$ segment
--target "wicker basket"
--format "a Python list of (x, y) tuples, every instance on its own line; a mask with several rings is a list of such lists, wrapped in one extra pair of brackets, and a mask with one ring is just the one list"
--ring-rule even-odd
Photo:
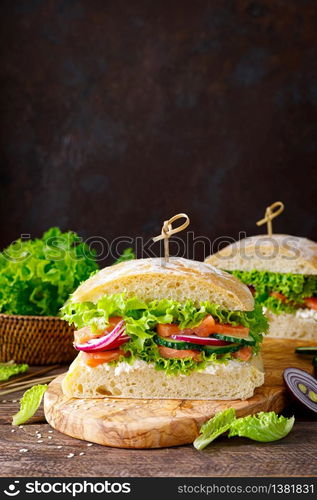
[(18, 363), (26, 363), (36, 365), (47, 365), (59, 363), (67, 363), (73, 360), (76, 356), (76, 352), (73, 346), (73, 340), (74, 328), (69, 326), (66, 322), (57, 317), (39, 316), (28, 316), (0, 314), (0, 362), (4, 362), (12, 360)]

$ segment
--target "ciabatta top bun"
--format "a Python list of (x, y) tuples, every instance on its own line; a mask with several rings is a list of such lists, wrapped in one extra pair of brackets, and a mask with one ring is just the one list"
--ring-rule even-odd
[(131, 260), (103, 269), (82, 284), (72, 295), (72, 302), (81, 302), (88, 301), (95, 302), (103, 296), (124, 292), (128, 296), (136, 295), (141, 299), (146, 301), (168, 299), (184, 302), (190, 300), (197, 304), (203, 301), (216, 303), (225, 308), (233, 310), (252, 310), (254, 306), (252, 294), (239, 280), (227, 273), (201, 262), (179, 258), (171, 258), (165, 264), (164, 259), (158, 258)]
[(238, 241), (225, 247), (216, 253), (206, 258), (205, 262), (211, 265), (228, 270), (250, 270), (269, 271), (274, 272), (313, 275), (317, 275), (317, 243), (308, 239), (300, 237), (280, 234), (273, 234), (272, 236), (264, 235), (258, 235), (246, 238)]
[(102, 397), (112, 395), (117, 397), (166, 398), (243, 399), (252, 395), (255, 388), (263, 383), (264, 378), (259, 352), (263, 334), (268, 326), (260, 308), (254, 309), (254, 301), (249, 289), (233, 276), (206, 264), (181, 258), (170, 258), (168, 262), (158, 258), (127, 261), (101, 270), (78, 288), (63, 309), (63, 318), (76, 326), (74, 347), (81, 352), (69, 369), (62, 386), (65, 394), (72, 397)]

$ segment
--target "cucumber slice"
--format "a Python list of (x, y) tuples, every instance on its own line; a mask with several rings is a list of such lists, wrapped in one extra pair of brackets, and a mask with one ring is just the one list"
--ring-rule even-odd
[(308, 346), (304, 347), (300, 347), (296, 348), (295, 352), (299, 354), (306, 354), (317, 355), (317, 346)]
[(217, 354), (221, 354), (238, 351), (240, 348), (241, 350), (241, 344), (230, 344), (232, 345), (224, 346), (203, 346), (203, 349), (206, 353), (211, 354), (215, 353)]
[(231, 335), (215, 333), (213, 336), (218, 339), (223, 340), (234, 343), (238, 343), (244, 345), (254, 346), (256, 342), (255, 341), (251, 336), (245, 337), (235, 337)]
[(169, 340), (169, 337), (161, 337), (157, 335), (153, 337), (154, 342), (159, 345), (166, 347), (173, 348), (171, 349), (186, 350), (191, 349), (198, 350), (202, 350), (202, 345), (187, 342), (175, 340)]
[(199, 344), (190, 343), (182, 341), (173, 340), (169, 340), (169, 337), (161, 337), (156, 335), (152, 338), (156, 344), (174, 349), (183, 350), (203, 350), (207, 353), (211, 354), (214, 353), (221, 354), (231, 352), (235, 352), (241, 348), (241, 344), (233, 344), (225, 346), (206, 346)]

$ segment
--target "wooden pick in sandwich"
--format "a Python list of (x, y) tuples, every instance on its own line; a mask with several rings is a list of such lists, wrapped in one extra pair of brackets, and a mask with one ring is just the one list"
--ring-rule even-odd
[[(179, 213), (174, 216), (168, 220), (164, 222), (161, 233), (160, 235), (152, 238), (154, 242), (160, 241), (160, 240), (164, 239), (164, 253), (165, 263), (167, 263), (169, 258), (169, 237), (185, 229), (189, 225), (190, 221), (189, 217), (184, 213)], [(173, 229), (172, 226), (173, 222), (182, 218), (186, 218), (185, 222), (181, 225)]]
[(256, 222), (257, 226), (260, 226), (266, 223), (267, 225), (267, 231), (269, 236), (271, 237), (273, 233), (272, 232), (272, 220), (284, 211), (284, 204), (280, 201), (276, 201), (276, 202), (267, 207), (265, 213), (265, 217), (262, 219)]

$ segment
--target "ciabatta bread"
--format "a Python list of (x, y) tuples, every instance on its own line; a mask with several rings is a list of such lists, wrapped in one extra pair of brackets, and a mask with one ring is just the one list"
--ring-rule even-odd
[(70, 367), (62, 383), (63, 392), (67, 397), (86, 398), (99, 398), (110, 396), (126, 398), (169, 399), (200, 399), (223, 400), (246, 399), (252, 396), (255, 388), (261, 386), (264, 382), (264, 377), (262, 361), (260, 356), (254, 356), (248, 363), (234, 360), (227, 363), (210, 363), (207, 369), (202, 372), (195, 371), (189, 375), (166, 375), (164, 371), (156, 370), (153, 365), (142, 361), (137, 361), (132, 365), (122, 362), (115, 366), (111, 366), (105, 363), (93, 368), (88, 367), (83, 360), (83, 355), (79, 354)]
[(305, 238), (280, 234), (273, 234), (271, 237), (267, 235), (258, 235), (243, 239), (227, 246), (205, 259), (206, 263), (228, 271), (234, 270), (251, 271), (251, 270), (298, 274), (313, 275), (317, 275), (317, 243)]
[(112, 266), (103, 269), (83, 283), (72, 295), (72, 302), (97, 302), (102, 296), (124, 292), (128, 296), (136, 295), (142, 300), (147, 301), (165, 299), (172, 299), (182, 303), (191, 300), (197, 305), (202, 301), (207, 301), (218, 304), (225, 309), (234, 310), (253, 310), (254, 304), (252, 295), (246, 286), (237, 279), (229, 274), (201, 262), (179, 258), (171, 258), (165, 264), (164, 259), (158, 258), (131, 260)]
[(270, 311), (266, 311), (266, 315), (269, 321), (269, 330), (267, 336), (271, 337), (286, 338), (294, 338), (302, 340), (308, 340), (317, 341), (317, 311), (305, 309), (300, 309), (294, 314), (280, 313), (282, 314), (277, 315)]

